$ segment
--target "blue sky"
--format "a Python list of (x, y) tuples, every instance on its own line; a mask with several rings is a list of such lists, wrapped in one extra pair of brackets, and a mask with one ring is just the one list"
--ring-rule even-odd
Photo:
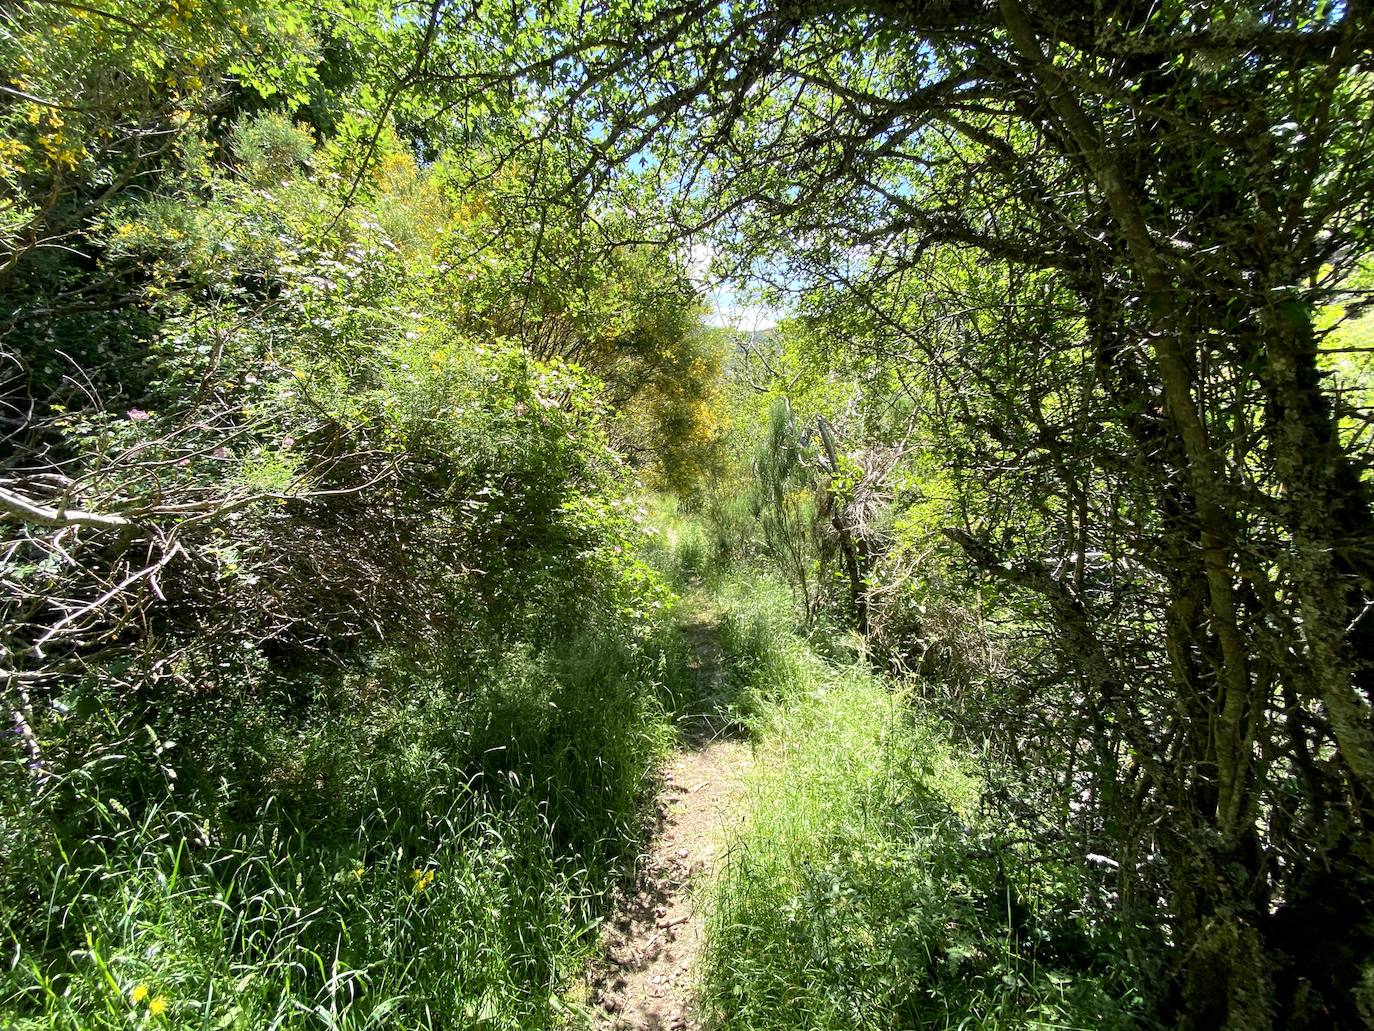
[(785, 313), (764, 303), (749, 291), (734, 283), (712, 281), (709, 272), (711, 249), (705, 243), (691, 246), (689, 261), (689, 271), (695, 283), (704, 291), (707, 310), (705, 321), (711, 326), (726, 327), (748, 332), (772, 329)]

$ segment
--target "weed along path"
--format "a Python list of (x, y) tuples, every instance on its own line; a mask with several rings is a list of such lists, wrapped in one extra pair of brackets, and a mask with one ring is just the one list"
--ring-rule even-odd
[(657, 827), (652, 846), (606, 927), (601, 957), (589, 971), (589, 993), (597, 1031), (690, 1031), (699, 1027), (692, 991), (696, 960), (704, 933), (703, 890), (724, 847), (726, 828), (734, 816), (742, 775), (752, 759), (750, 746), (739, 738), (722, 712), (724, 675), (714, 624), (702, 618), (684, 628), (692, 647), (696, 703), (682, 726), (682, 742), (669, 767), (657, 805)]

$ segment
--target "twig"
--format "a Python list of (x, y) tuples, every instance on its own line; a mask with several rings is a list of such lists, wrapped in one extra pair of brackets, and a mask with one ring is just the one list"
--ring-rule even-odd
[(32, 647), (33, 654), (39, 658), (45, 658), (42, 647), (65, 627), (77, 619), (101, 607), (145, 577), (154, 575), (184, 550), (178, 541), (158, 562), (131, 575), (93, 601), (68, 615), (52, 626)]

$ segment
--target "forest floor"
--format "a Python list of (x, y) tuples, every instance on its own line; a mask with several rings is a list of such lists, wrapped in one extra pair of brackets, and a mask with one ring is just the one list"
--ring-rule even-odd
[(751, 762), (751, 750), (724, 712), (725, 673), (714, 623), (700, 616), (684, 627), (692, 646), (696, 696), (693, 712), (682, 721), (680, 745), (669, 766), (656, 805), (656, 825), (650, 848), (607, 923), (599, 959), (588, 968), (588, 992), (597, 1031), (696, 1031), (699, 1027), (693, 995), (696, 961), (704, 935), (704, 892), (725, 846), (725, 832), (732, 819), (744, 772)]

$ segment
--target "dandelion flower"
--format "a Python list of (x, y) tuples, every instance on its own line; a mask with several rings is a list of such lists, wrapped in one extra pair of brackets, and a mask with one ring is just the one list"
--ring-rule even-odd
[(151, 1000), (148, 1005), (148, 1010), (151, 1015), (158, 1016), (165, 1014), (168, 1004), (166, 997), (162, 995), (158, 995)]
[(130, 999), (135, 1005), (140, 1003), (149, 995), (149, 987), (145, 984), (137, 984), (130, 992)]
[(363, 865), (358, 865), (353, 871), (354, 877), (361, 880), (366, 871), (366, 867)]

